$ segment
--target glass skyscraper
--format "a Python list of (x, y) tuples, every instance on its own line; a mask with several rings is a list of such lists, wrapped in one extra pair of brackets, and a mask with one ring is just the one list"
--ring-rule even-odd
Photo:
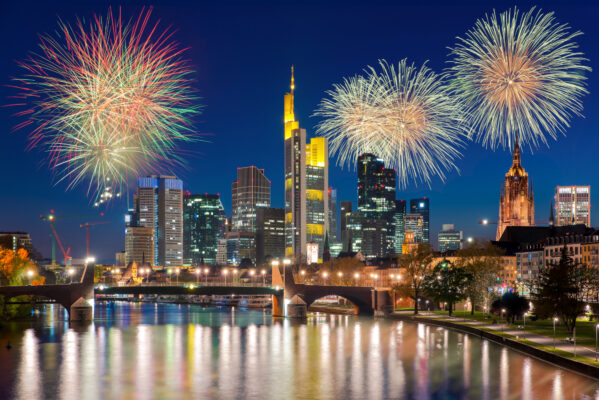
[[(422, 218), (422, 231), (421, 242), (426, 244), (430, 244), (430, 206), (428, 198), (424, 197), (425, 198), (411, 199), (410, 202), (410, 214), (419, 214)], [(419, 242), (417, 236), (415, 241)]]
[(203, 263), (215, 265), (219, 239), (224, 238), (225, 222), (225, 216), (224, 209), (218, 194), (191, 194), (187, 193), (184, 198), (184, 261), (185, 265), (197, 265)]
[(255, 232), (256, 226), (256, 210), (259, 208), (270, 207), (271, 195), (271, 183), (264, 174), (264, 170), (254, 166), (237, 168), (237, 178), (232, 185), (232, 231), (247, 232)]

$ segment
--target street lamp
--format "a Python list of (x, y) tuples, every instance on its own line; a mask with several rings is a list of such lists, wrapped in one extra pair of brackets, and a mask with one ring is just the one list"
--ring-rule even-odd
[(558, 320), (557, 316), (556, 318), (555, 316), (553, 319), (553, 346), (555, 350), (556, 333), (556, 323)]
[(169, 282), (172, 283), (172, 279), (171, 276), (173, 271), (171, 271), (173, 270), (169, 268), (167, 271), (167, 273), (169, 277)]
[(74, 268), (69, 268), (68, 271), (68, 273), (70, 277), (70, 283), (72, 283), (72, 277), (75, 271)]
[(177, 268), (175, 270), (176, 278), (176, 282), (178, 286), (178, 275), (179, 277), (180, 270), (181, 269)]
[(205, 275), (205, 279), (206, 285), (207, 286), (208, 279), (209, 269), (210, 268), (205, 268), (204, 271)]
[(233, 277), (234, 277), (232, 281), (232, 283), (234, 282), (238, 271), (237, 269), (233, 269)]
[(527, 313), (526, 311), (523, 315), (523, 320), (524, 326), (523, 324), (523, 329), (525, 332), (526, 324), (526, 317)]
[(337, 274), (337, 275), (339, 279), (340, 285), (341, 283), (341, 279), (343, 275), (343, 274), (340, 270)]
[(354, 278), (356, 282), (356, 286), (359, 279), (360, 275), (360, 274), (356, 272), (355, 274), (354, 272)]
[(326, 282), (327, 276), (328, 278), (328, 274), (325, 270), (325, 273), (324, 271), (322, 275), (323, 277), (323, 282)]
[(199, 286), (199, 278), (200, 272), (201, 272), (199, 268), (196, 268), (194, 272), (195, 272), (196, 276), (196, 285)]
[(598, 354), (598, 334), (599, 324), (596, 324), (596, 345), (595, 351), (596, 355), (595, 360), (596, 362), (598, 359), (597, 352)]
[(266, 271), (267, 270), (263, 269), (261, 270), (261, 274), (263, 278), (263, 286), (265, 286), (265, 279)]
[(256, 271), (252, 269), (249, 273), (251, 278), (250, 279), (250, 280), (253, 287), (253, 279)]
[(507, 325), (507, 320), (505, 320), (504, 316), (505, 310), (506, 312), (505, 308), (502, 308), (501, 310), (502, 314), (502, 318), (504, 318), (504, 325), (502, 325), (502, 331), (504, 331), (505, 325), (506, 323)]
[(29, 284), (31, 285), (32, 280), (34, 273), (34, 271), (30, 270), (28, 270), (27, 273), (29, 280)]
[(227, 284), (227, 277), (228, 271), (229, 270), (225, 269), (223, 271), (224, 279), (224, 283), (226, 287)]

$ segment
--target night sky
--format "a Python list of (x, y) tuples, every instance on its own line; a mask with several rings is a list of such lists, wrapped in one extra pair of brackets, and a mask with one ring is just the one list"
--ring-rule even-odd
[[(127, 17), (137, 16), (143, 5), (154, 5), (153, 21), (160, 19), (163, 29), (171, 25), (176, 29), (174, 38), (189, 50), (187, 54), (196, 72), (194, 77), (204, 110), (196, 120), (196, 128), (209, 142), (199, 142), (186, 146), (188, 167), (175, 171), (184, 181), (184, 188), (194, 193), (220, 193), (227, 214), (231, 215), (231, 185), (238, 167), (254, 165), (265, 169), (265, 174), (272, 182), (272, 206), (283, 207), (283, 96), (289, 88), (290, 65), (294, 63), (296, 74), (296, 116), (311, 137), (318, 120), (311, 115), (326, 91), (344, 77), (354, 75), (383, 58), (394, 64), (406, 57), (419, 64), (429, 59), (429, 66), (439, 72), (446, 66), (448, 47), (481, 17), (495, 8), (499, 13), (516, 4), (509, 2), (455, 1), (423, 2), (418, 7), (403, 5), (417, 2), (296, 2), (213, 2), (168, 0), (152, 4), (127, 1), (122, 13)], [(50, 256), (50, 228), (38, 217), (53, 208), (57, 215), (88, 217), (66, 219), (56, 224), (60, 237), (74, 258), (85, 255), (85, 235), (79, 224), (83, 222), (105, 220), (111, 223), (92, 228), (91, 253), (101, 261), (114, 262), (114, 252), (124, 250), (124, 213), (127, 206), (125, 201), (116, 201), (105, 209), (93, 208), (83, 186), (67, 191), (64, 183), (55, 184), (42, 151), (25, 151), (27, 131), (10, 132), (20, 120), (11, 116), (11, 109), (0, 108), (0, 172), (2, 179), (0, 198), (0, 231), (28, 231), (36, 247), (46, 256)], [(497, 220), (500, 185), (511, 163), (511, 151), (487, 151), (476, 143), (469, 143), (457, 163), (462, 172), (450, 174), (446, 182), (434, 181), (431, 188), (412, 186), (398, 193), (398, 198), (405, 199), (426, 196), (431, 199), (431, 240), (436, 243), (436, 235), (442, 223), (453, 223), (468, 236), (493, 238), (496, 226), (478, 226), (478, 219)], [(555, 185), (592, 185), (593, 201), (599, 188), (596, 163), (599, 146), (599, 80), (593, 71), (589, 75), (588, 88), (591, 93), (583, 99), (585, 118), (575, 118), (564, 136), (531, 154), (527, 149), (523, 155), (523, 164), (533, 181), (537, 224), (546, 223)], [(58, 18), (74, 24), (76, 16), (88, 18), (95, 14), (106, 15), (109, 6), (119, 7), (115, 2), (75, 1), (69, 2), (6, 0), (0, 4), (0, 36), (2, 40), (2, 61), (0, 65), (0, 97), (5, 105), (14, 90), (6, 86), (20, 71), (15, 61), (24, 59), (38, 44), (38, 34), (55, 31)], [(599, 5), (596, 1), (542, 1), (543, 11), (555, 11), (558, 21), (585, 33), (576, 40), (595, 71), (599, 69), (598, 23)], [(333, 156), (329, 173), (329, 184), (339, 189), (339, 200), (356, 200), (356, 172), (336, 166)], [(518, 2), (524, 12), (536, 3)], [(593, 224), (597, 225), (599, 210), (593, 209)]]

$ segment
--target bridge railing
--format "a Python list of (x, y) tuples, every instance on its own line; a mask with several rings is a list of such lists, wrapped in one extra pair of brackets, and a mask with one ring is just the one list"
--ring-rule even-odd
[(257, 283), (235, 282), (227, 282), (226, 284), (223, 282), (207, 282), (209, 283), (199, 281), (199, 283), (193, 282), (154, 282), (144, 283), (133, 285), (114, 285), (101, 283), (97, 283), (96, 286), (116, 286), (123, 287), (132, 286), (155, 287), (171, 287), (175, 286), (182, 287), (189, 287), (193, 284), (193, 287), (261, 287), (271, 287), (270, 283), (261, 284), (263, 282)]

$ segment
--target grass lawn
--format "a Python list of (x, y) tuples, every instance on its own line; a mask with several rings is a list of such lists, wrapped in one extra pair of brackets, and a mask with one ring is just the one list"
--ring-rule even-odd
[[(595, 348), (595, 329), (597, 322), (591, 322), (585, 317), (577, 319), (576, 328), (576, 332), (577, 344), (593, 349)], [(532, 321), (527, 317), (526, 324), (526, 331), (550, 337), (553, 337), (553, 323), (551, 319)], [(470, 315), (470, 312), (467, 312), (464, 318), (491, 323), (494, 318), (499, 323), (504, 321), (500, 316), (491, 316), (490, 318), (483, 312), (475, 312), (474, 315)], [(573, 335), (566, 331), (565, 327), (559, 321), (556, 325), (556, 339), (563, 340)], [(510, 324), (509, 327), (514, 328), (523, 327), (523, 321), (519, 320), (516, 325)], [(454, 311), (453, 316), (459, 318), (464, 317), (464, 313), (460, 311)], [(449, 314), (445, 311), (434, 311), (435, 314), (445, 315)]]

